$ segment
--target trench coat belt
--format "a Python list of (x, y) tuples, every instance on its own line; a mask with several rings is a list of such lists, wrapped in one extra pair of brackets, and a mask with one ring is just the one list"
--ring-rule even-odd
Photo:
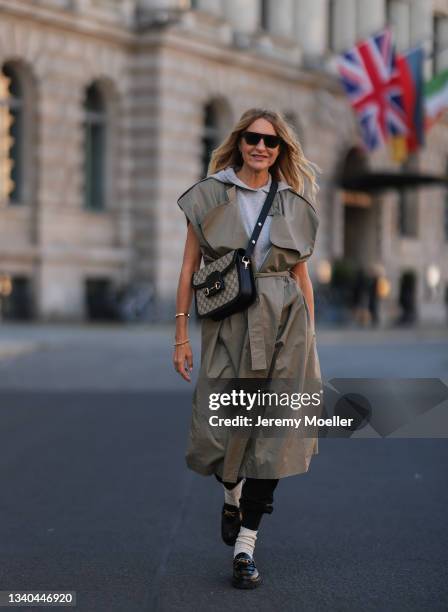
[[(254, 303), (248, 308), (248, 327), (252, 370), (265, 370), (268, 366), (267, 362), (265, 341), (266, 325), (276, 334), (280, 322), (283, 306), (283, 292), (280, 292), (274, 288), (270, 293), (270, 304), (275, 320), (268, 321), (264, 313), (263, 301), (258, 296)], [(276, 277), (281, 276), (291, 278), (289, 271), (275, 271), (271, 272), (254, 272), (254, 278)]]

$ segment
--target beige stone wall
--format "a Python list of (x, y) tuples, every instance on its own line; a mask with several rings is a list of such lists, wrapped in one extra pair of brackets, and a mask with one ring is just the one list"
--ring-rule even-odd
[[(33, 130), (26, 130), (28, 138), (24, 148), (29, 152), (27, 174), (37, 174), (25, 203), (19, 206), (2, 206), (0, 213), (0, 253), (5, 271), (26, 273), (33, 278), (37, 312), (39, 318), (84, 318), (83, 279), (88, 276), (103, 275), (122, 281), (130, 274), (131, 258), (131, 166), (129, 129), (132, 122), (129, 91), (128, 56), (122, 42), (63, 28), (61, 24), (42, 14), (43, 22), (11, 13), (2, 15), (0, 26), (0, 63), (19, 58), (33, 80)], [(111, 130), (107, 148), (109, 153), (106, 211), (94, 213), (83, 209), (82, 195), (83, 133), (83, 100), (85, 89), (95, 79), (100, 79), (108, 94)], [(31, 108), (25, 111), (27, 119)]]
[[(27, 154), (27, 204), (14, 207), (0, 203), (0, 271), (29, 274), (35, 281), (37, 311), (40, 318), (84, 318), (84, 278), (98, 275), (107, 276), (119, 284), (128, 280), (155, 283), (160, 316), (171, 318), (186, 232), (185, 218), (175, 203), (181, 192), (200, 178), (204, 104), (218, 99), (228, 128), (248, 106), (268, 106), (295, 116), (307, 157), (322, 168), (318, 201), (321, 222), (317, 246), (309, 265), (313, 278), (319, 262), (344, 255), (344, 209), (334, 179), (348, 151), (360, 141), (355, 120), (329, 64), (322, 63), (319, 71), (305, 70), (299, 60), (324, 52), (328, 60), (323, 27), (308, 30), (306, 38), (298, 36), (300, 12), (295, 11), (290, 20), (268, 14), (275, 36), (260, 32), (255, 4), (246, 5), (240, 33), (247, 37), (237, 39), (217, 0), (211, 9), (182, 14), (180, 2), (138, 2), (145, 21), (138, 33), (131, 32), (135, 3), (94, 0), (25, 2), (1, 1), (0, 62), (18, 58), (29, 71), (33, 105), (29, 112), (34, 127), (28, 131)], [(377, 198), (372, 239), (377, 248), (377, 262), (384, 266), (393, 290), (384, 307), (388, 317), (394, 315), (400, 270), (412, 266), (419, 272), (419, 307), (421, 318), (442, 320), (444, 316), (443, 296), (428, 296), (424, 278), (428, 265), (436, 263), (442, 268), (442, 287), (448, 282), (446, 267), (448, 244), (443, 237), (443, 189), (422, 190), (419, 197), (419, 235), (416, 239), (400, 238), (397, 232), (397, 197), (393, 192)], [(82, 200), (82, 130), (84, 89), (97, 78), (108, 93), (110, 130), (106, 210), (98, 214), (84, 210)], [(421, 162), (422, 170), (444, 174), (448, 124), (442, 122), (431, 132)], [(385, 5), (363, 2), (362, 29), (367, 27), (369, 9), (374, 23), (381, 21)], [(390, 152), (383, 150), (369, 157), (371, 168), (391, 168)], [(428, 3), (412, 0), (413, 15), (424, 15), (422, 32), (426, 30), (432, 9)], [(345, 40), (341, 29), (343, 22), (336, 21), (334, 34), (338, 46)], [(174, 19), (169, 27), (149, 26), (151, 19)], [(411, 38), (417, 40), (420, 20), (413, 18)], [(317, 2), (312, 12), (315, 23), (319, 22), (318, 6)], [(348, 6), (353, 0), (340, 0), (340, 5)]]

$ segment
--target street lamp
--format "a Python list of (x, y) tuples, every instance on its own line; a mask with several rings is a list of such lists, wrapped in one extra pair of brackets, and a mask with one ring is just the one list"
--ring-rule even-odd
[(319, 261), (317, 267), (317, 275), (318, 281), (322, 284), (328, 284), (331, 280), (332, 272), (332, 268), (331, 264), (328, 260), (324, 259)]
[(430, 293), (431, 298), (435, 297), (437, 289), (439, 285), (441, 277), (440, 268), (434, 264), (430, 264), (426, 271), (426, 280)]

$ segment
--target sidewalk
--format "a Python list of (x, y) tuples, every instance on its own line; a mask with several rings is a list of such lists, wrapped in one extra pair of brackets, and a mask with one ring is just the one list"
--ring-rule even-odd
[(7, 340), (0, 338), (0, 359), (4, 358), (15, 357), (25, 354), (33, 352), (40, 349), (44, 344), (39, 342), (26, 341), (18, 339), (12, 340)]
[(381, 344), (423, 341), (426, 342), (448, 342), (448, 326), (439, 324), (417, 324), (411, 327), (390, 327), (366, 328), (351, 326), (345, 326), (331, 327), (317, 326), (317, 339), (319, 343), (328, 344)]
[[(150, 340), (157, 345), (168, 345), (174, 336), (174, 325), (166, 323), (152, 324), (93, 323), (89, 322), (71, 323), (44, 323), (34, 322), (24, 323), (2, 322), (0, 326), (0, 358), (15, 357), (39, 350), (63, 346), (67, 344), (89, 342), (99, 343), (117, 339), (130, 343)], [(408, 327), (359, 328), (352, 326), (317, 326), (317, 340), (320, 345), (354, 344), (358, 345), (369, 344), (382, 344), (423, 341), (439, 343), (448, 341), (448, 326), (427, 324)], [(200, 325), (192, 323), (190, 327), (190, 336), (194, 345), (199, 346), (200, 338)]]

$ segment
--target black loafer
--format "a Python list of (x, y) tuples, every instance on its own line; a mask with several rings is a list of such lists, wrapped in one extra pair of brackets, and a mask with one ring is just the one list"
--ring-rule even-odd
[(235, 543), (241, 526), (242, 517), (239, 509), (235, 506), (225, 503), (224, 504), (222, 509), (221, 524), (221, 533), (223, 541), (232, 547)]
[(233, 563), (233, 574), (232, 583), (234, 587), (242, 589), (250, 589), (255, 588), (262, 582), (261, 577), (256, 567), (254, 560), (246, 553), (242, 552), (235, 556)]

